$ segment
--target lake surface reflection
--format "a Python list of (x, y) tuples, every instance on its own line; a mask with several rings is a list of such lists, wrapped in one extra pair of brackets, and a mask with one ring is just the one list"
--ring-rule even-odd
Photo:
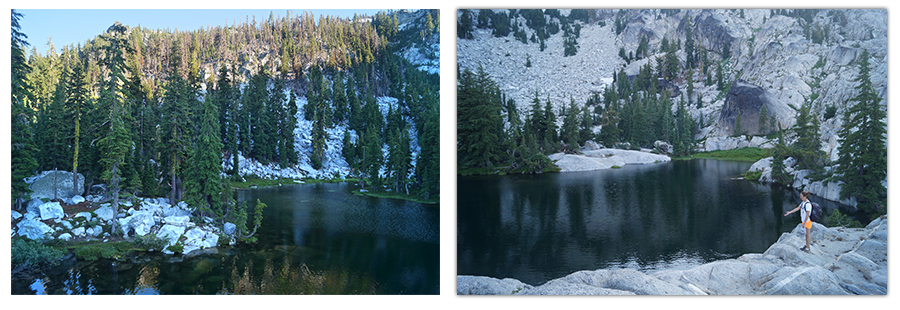
[(65, 260), (61, 265), (36, 279), (12, 279), (12, 294), (439, 294), (439, 207), (400, 200), (356, 196), (349, 192), (357, 187), (348, 183), (296, 185), (239, 191), (238, 201), (247, 201), (251, 211), (258, 198), (269, 206), (264, 210), (264, 222), (257, 234), (259, 243), (209, 249), (202, 254), (189, 257), (149, 253), (119, 261), (101, 259), (96, 261)]
[(661, 269), (688, 268), (714, 260), (737, 257), (746, 253), (762, 253), (784, 233), (791, 230), (800, 222), (796, 216), (782, 217), (784, 211), (794, 207), (800, 200), (793, 192), (736, 178), (748, 169), (751, 163), (699, 159), (659, 164), (643, 165), (598, 171), (526, 175), (458, 177), (457, 250), (458, 274), (513, 278), (535, 285), (581, 270), (629, 268), (645, 271)]

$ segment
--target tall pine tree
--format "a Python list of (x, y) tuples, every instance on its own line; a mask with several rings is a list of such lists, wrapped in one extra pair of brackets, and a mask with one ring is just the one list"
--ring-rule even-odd
[(838, 134), (840, 145), (838, 149), (840, 154), (835, 171), (843, 182), (841, 186), (841, 199), (856, 197), (859, 208), (873, 215), (886, 214), (886, 207), (887, 191), (882, 182), (886, 180), (887, 172), (886, 126), (886, 110), (880, 105), (881, 98), (876, 94), (870, 78), (869, 57), (868, 51), (864, 50), (859, 59), (860, 70), (858, 75), (854, 81), (858, 83), (856, 89), (860, 92), (851, 100), (857, 102), (844, 112), (843, 124)]

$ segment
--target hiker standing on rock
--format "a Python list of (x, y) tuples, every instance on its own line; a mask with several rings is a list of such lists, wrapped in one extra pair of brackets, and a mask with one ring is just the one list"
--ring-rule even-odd
[(792, 210), (785, 213), (784, 216), (786, 216), (799, 210), (802, 210), (801, 215), (801, 222), (806, 230), (806, 246), (800, 249), (809, 253), (811, 240), (810, 231), (812, 226), (812, 222), (810, 218), (810, 213), (811, 215), (813, 209), (812, 205), (808, 199), (810, 192), (804, 190), (801, 194), (801, 198), (802, 202), (797, 207)]

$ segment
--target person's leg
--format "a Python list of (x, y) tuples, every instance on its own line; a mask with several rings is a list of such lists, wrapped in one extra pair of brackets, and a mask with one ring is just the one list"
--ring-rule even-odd
[(811, 236), (810, 237), (811, 230), (810, 228), (806, 228), (806, 249), (809, 250), (810, 250)]

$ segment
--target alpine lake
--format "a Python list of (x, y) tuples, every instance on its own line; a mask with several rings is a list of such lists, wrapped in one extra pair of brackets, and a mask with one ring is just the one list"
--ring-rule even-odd
[(247, 202), (250, 215), (258, 199), (267, 205), (256, 243), (212, 248), (190, 255), (168, 255), (152, 252), (117, 260), (102, 259), (87, 261), (69, 257), (57, 266), (32, 279), (12, 279), (12, 294), (160, 294), (171, 295), (220, 294), (439, 294), (439, 206), (396, 199), (382, 199), (355, 195), (350, 192), (359, 188), (355, 183), (319, 183), (289, 185), (237, 191), (237, 202)]
[[(743, 179), (739, 176), (748, 170), (752, 163), (709, 159), (693, 159), (596, 171), (494, 176), (458, 176), (457, 184), (457, 274), (517, 279), (530, 285), (538, 285), (580, 270), (615, 269), (627, 268), (648, 272), (664, 269), (686, 269), (716, 260), (735, 258), (747, 253), (762, 253), (784, 233), (793, 230), (800, 222), (797, 213), (784, 217), (784, 213), (800, 204), (799, 192)], [(822, 222), (827, 220), (826, 214), (844, 206), (812, 196), (823, 208)]]

